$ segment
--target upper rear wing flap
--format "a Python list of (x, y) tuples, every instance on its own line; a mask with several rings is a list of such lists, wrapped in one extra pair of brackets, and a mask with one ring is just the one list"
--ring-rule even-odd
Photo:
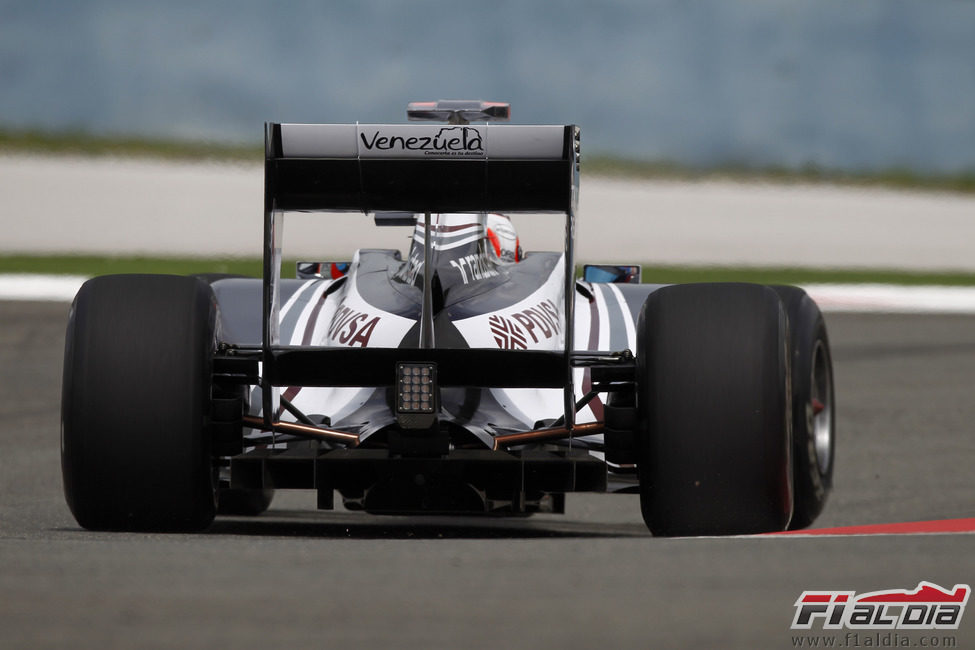
[(578, 182), (579, 130), (574, 126), (375, 124), (271, 124), (266, 125), (266, 179), (265, 196), (267, 208), (283, 211), (354, 211), (401, 210), (419, 212), (571, 212)]

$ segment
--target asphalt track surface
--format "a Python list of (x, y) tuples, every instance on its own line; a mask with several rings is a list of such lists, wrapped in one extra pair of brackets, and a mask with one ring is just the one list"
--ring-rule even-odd
[[(580, 495), (568, 498), (568, 514), (508, 520), (373, 517), (356, 513), (315, 511), (312, 493), (281, 493), (265, 517), (219, 519), (205, 534), (92, 534), (77, 527), (62, 499), (58, 441), (61, 362), (66, 303), (0, 303), (0, 648), (72, 647), (419, 648), (505, 648), (794, 647), (792, 638), (824, 635), (790, 630), (796, 598), (806, 589), (913, 589), (922, 579), (946, 587), (975, 583), (975, 534), (794, 538), (654, 539), (645, 531), (634, 496)], [(817, 526), (843, 526), (975, 516), (975, 399), (975, 320), (972, 316), (830, 314), (827, 318), (834, 349), (840, 435), (834, 494)], [(958, 631), (937, 631), (963, 647), (975, 646), (975, 614), (969, 612)], [(921, 633), (900, 634), (916, 645)]]

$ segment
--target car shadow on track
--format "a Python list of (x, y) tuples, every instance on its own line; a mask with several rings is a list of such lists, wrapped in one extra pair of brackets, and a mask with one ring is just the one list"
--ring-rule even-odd
[(537, 518), (514, 519), (463, 517), (398, 517), (346, 514), (333, 515), (300, 511), (277, 511), (257, 517), (219, 517), (203, 534), (222, 536), (229, 535), (268, 537), (344, 538), (355, 539), (517, 539), (646, 537), (650, 533), (640, 524), (614, 524), (610, 525)]

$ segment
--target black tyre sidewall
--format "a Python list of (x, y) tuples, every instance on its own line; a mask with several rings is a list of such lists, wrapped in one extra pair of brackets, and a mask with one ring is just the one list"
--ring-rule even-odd
[(790, 286), (774, 286), (782, 301), (789, 319), (791, 345), (793, 353), (792, 361), (794, 461), (794, 481), (795, 507), (790, 529), (800, 529), (809, 526), (823, 510), (832, 486), (835, 450), (835, 416), (834, 383), (830, 382), (830, 393), (827, 397), (831, 406), (831, 439), (828, 466), (825, 472), (821, 467), (816, 453), (810, 421), (814, 355), (817, 344), (822, 344), (828, 371), (832, 377), (832, 367), (828, 336), (824, 319), (819, 308), (803, 289)]

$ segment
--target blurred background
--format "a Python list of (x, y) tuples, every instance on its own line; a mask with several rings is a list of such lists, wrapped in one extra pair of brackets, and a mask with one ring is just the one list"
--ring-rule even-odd
[[(247, 257), (253, 273), (259, 256), (263, 122), (403, 122), (408, 101), (450, 98), (509, 101), (514, 123), (574, 123), (583, 127), (583, 174), (577, 260), (676, 267), (751, 267), (945, 271), (953, 274), (916, 281), (975, 284), (975, 219), (975, 0), (693, 0), (549, 0), (288, 1), (220, 0), (143, 3), (114, 0), (0, 0), (0, 194), (6, 198), (0, 213), (0, 272), (42, 270), (95, 274), (128, 269), (40, 255)], [(311, 259), (344, 257), (362, 245), (400, 248), (408, 240), (397, 228), (377, 231), (361, 216), (343, 222), (290, 218), (284, 253)], [(560, 228), (533, 219), (519, 228), (527, 249), (561, 248)], [(888, 280), (890, 275), (793, 277), (778, 273), (747, 278), (757, 281)], [(668, 270), (661, 281), (686, 280)], [(73, 154), (55, 159), (35, 153)], [(141, 258), (131, 268), (150, 269)]]
[(497, 0), (492, 3), (436, 0), (287, 1), (221, 0), (144, 3), (109, 0), (1, 0), (0, 9), (0, 128), (259, 144), (264, 121), (401, 121), (408, 101), (468, 97), (512, 102), (514, 122), (582, 124), (587, 153), (698, 168), (823, 170), (876, 173), (897, 170), (924, 175), (975, 173), (975, 3), (967, 0), (832, 0), (802, 1), (742, 0), (615, 0), (610, 2)]

